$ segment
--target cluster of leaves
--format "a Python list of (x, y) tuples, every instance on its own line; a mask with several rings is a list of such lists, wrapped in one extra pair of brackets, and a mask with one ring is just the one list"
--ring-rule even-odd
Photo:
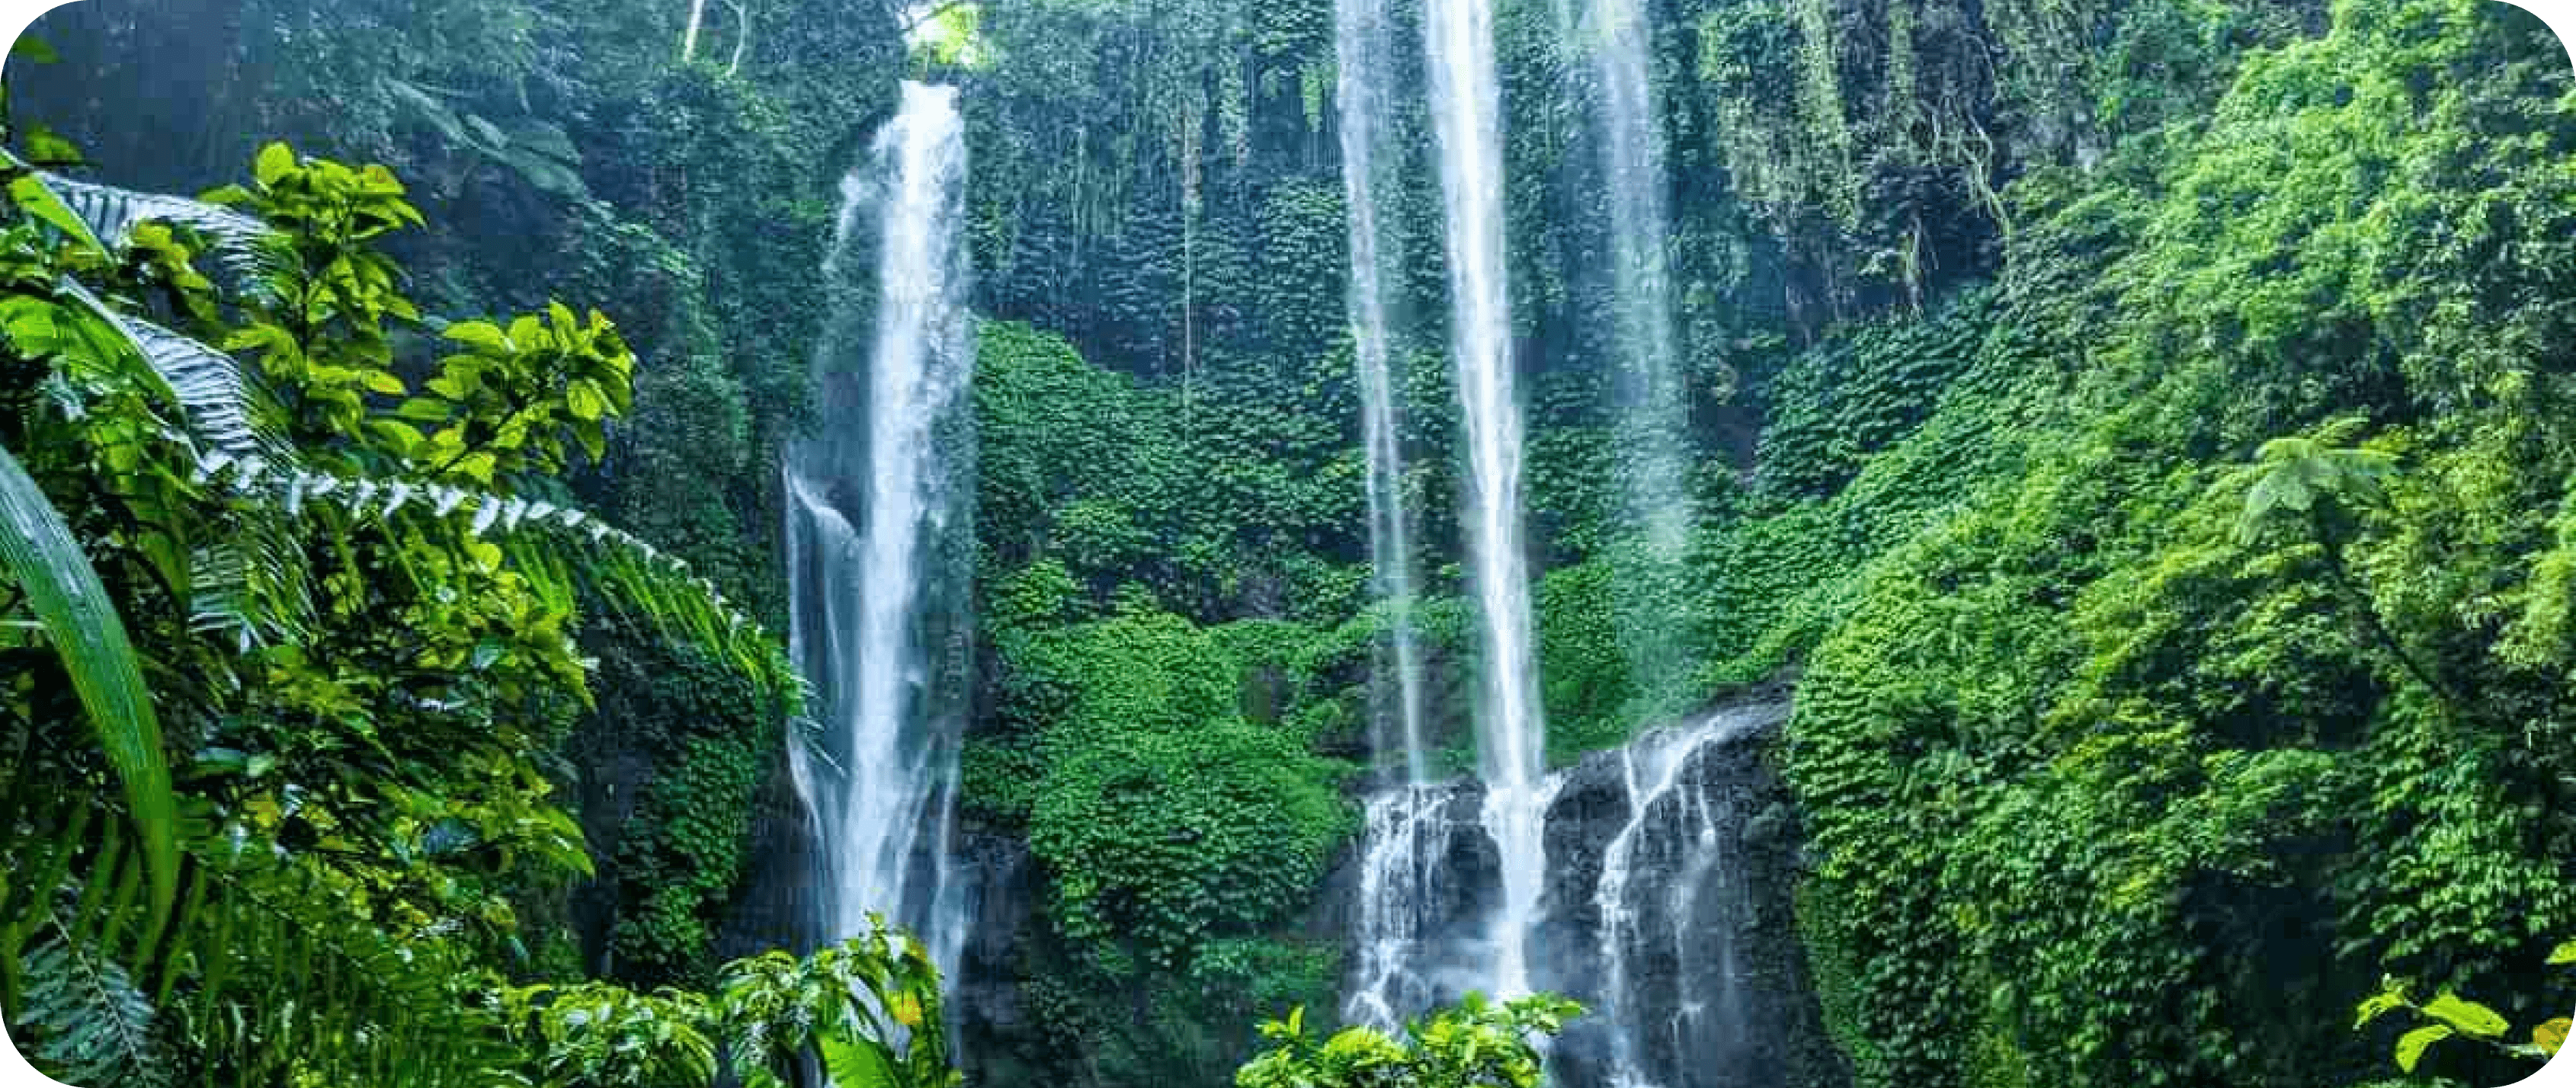
[[(2515, 1059), (2547, 1061), (2562, 1050), (2570, 1032), (2570, 1017), (2560, 1016), (2540, 1022), (2529, 1030), (2529, 1043), (2505, 1042), (2511, 1023), (2486, 1005), (2464, 999), (2446, 989), (2421, 1005), (2411, 998), (2404, 981), (2392, 977), (2384, 981), (2382, 991), (2356, 1006), (2355, 1030), (2366, 1028), (2376, 1019), (2400, 1009), (2409, 1010), (2420, 1024), (2399, 1038), (2391, 1056), (2403, 1071), (2413, 1074), (2429, 1047), (2453, 1037), (2485, 1044)], [(2576, 963), (2576, 942), (2567, 942), (2553, 950), (2546, 961), (2553, 967)]]
[(1237, 1088), (1536, 1088), (1545, 1083), (1543, 1044), (1561, 1030), (1566, 1020), (1584, 1012), (1580, 1004), (1550, 995), (1534, 995), (1497, 1003), (1471, 992), (1457, 1006), (1436, 1010), (1407, 1024), (1401, 1040), (1366, 1026), (1351, 1026), (1322, 1039), (1307, 1034), (1302, 1007), (1292, 1010), (1286, 1019), (1262, 1023), (1261, 1035), (1277, 1045), (1245, 1063), (1235, 1076)]
[(532, 1055), (537, 1088), (707, 1088), (726, 1072), (748, 1088), (785, 1088), (801, 1062), (818, 1061), (834, 1083), (855, 1088), (956, 1088), (961, 1077), (949, 1062), (938, 972), (919, 942), (876, 919), (867, 933), (798, 958), (775, 950), (725, 964), (713, 994), (667, 988), (645, 995), (603, 982), (499, 987), (489, 998), (505, 1035)]

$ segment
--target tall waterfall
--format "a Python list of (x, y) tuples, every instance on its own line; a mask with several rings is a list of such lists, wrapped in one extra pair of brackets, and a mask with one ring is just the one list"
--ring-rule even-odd
[(967, 393), (973, 362), (965, 255), (958, 241), (967, 160), (955, 89), (906, 82), (899, 112), (875, 137), (871, 161), (845, 179), (838, 233), (824, 268), (832, 315), (816, 359), (820, 432), (789, 449), (784, 472), (793, 651), (816, 688), (823, 729), (818, 751), (790, 744), (794, 782), (816, 825), (822, 885), (821, 937), (836, 940), (864, 931), (869, 913), (881, 914), (920, 935), (944, 971), (953, 971), (965, 936), (966, 898), (949, 864), (959, 738), (966, 706), (972, 481), (971, 418)]
[(1513, 371), (1503, 209), (1504, 180), (1490, 0), (1428, 0), (1425, 31), (1431, 102), (1445, 204), (1453, 349), (1467, 445), (1467, 544), (1480, 621), (1482, 656), (1477, 720), (1481, 776), (1486, 787), (1483, 821), (1501, 855), (1501, 894), (1491, 925), (1491, 989), (1504, 996), (1529, 992), (1528, 938), (1544, 880), (1544, 722), (1538, 696), (1529, 589), (1520, 531), (1521, 424)]
[(1589, 0), (1588, 41), (1599, 88), (1596, 117), (1610, 231), (1620, 408), (1619, 445), (1628, 461), (1624, 473), (1631, 513), (1643, 530), (1642, 547), (1621, 564), (1621, 584), (1627, 588), (1629, 617), (1623, 635), (1642, 690), (1652, 691), (1687, 667), (1672, 657), (1674, 623), (1662, 607), (1675, 596), (1693, 514), (1685, 475), (1688, 463), (1686, 401), (1677, 375), (1666, 246), (1669, 235), (1664, 196), (1666, 182), (1650, 70), (1650, 32), (1643, 0)]
[(1372, 725), (1375, 752), (1381, 760), (1400, 744), (1409, 781), (1417, 786), (1428, 779), (1423, 723), (1424, 707), (1412, 612), (1413, 588), (1408, 516), (1401, 490), (1403, 466), (1389, 356), (1387, 306), (1382, 287), (1385, 270), (1377, 213), (1376, 145), (1388, 115), (1384, 79), (1390, 62), (1384, 0), (1336, 0), (1337, 100), (1349, 229), (1350, 279), (1347, 305), (1353, 330), (1355, 359), (1363, 401), (1363, 421), (1374, 589), (1387, 608), (1390, 631), (1376, 686), (1381, 696)]

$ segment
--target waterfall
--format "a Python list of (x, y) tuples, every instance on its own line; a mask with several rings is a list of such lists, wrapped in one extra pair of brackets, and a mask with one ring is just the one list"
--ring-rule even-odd
[(789, 448), (784, 469), (792, 650), (816, 688), (820, 740), (789, 746), (794, 783), (816, 826), (822, 883), (820, 937), (832, 942), (864, 931), (870, 914), (880, 914), (920, 935), (945, 973), (954, 974), (969, 911), (950, 864), (958, 741), (966, 706), (972, 471), (968, 387), (973, 361), (964, 254), (958, 242), (965, 170), (963, 131), (954, 89), (906, 82), (899, 113), (877, 133), (870, 162), (845, 179), (839, 229), (823, 269), (833, 313), (816, 356), (819, 432)]
[(1467, 445), (1467, 544), (1480, 621), (1482, 656), (1477, 721), (1481, 776), (1486, 788), (1483, 822), (1501, 854), (1501, 896), (1491, 923), (1491, 989), (1503, 996), (1529, 992), (1527, 945), (1544, 880), (1544, 733), (1531, 635), (1531, 604), (1519, 526), (1521, 430), (1510, 345), (1498, 88), (1494, 68), (1491, 0), (1428, 0), (1425, 31), (1432, 110), (1445, 205), (1453, 349)]
[(1627, 588), (1629, 618), (1622, 632), (1642, 692), (1652, 693), (1686, 670), (1688, 664), (1673, 660), (1673, 622), (1665, 607), (1679, 588), (1681, 562), (1693, 518), (1686, 480), (1688, 459), (1686, 401), (1677, 374), (1666, 247), (1669, 234), (1664, 197), (1665, 179), (1650, 70), (1650, 30), (1642, 0), (1590, 0), (1588, 38), (1599, 89), (1596, 117), (1609, 223), (1620, 404), (1619, 446), (1628, 460), (1624, 471), (1629, 509), (1644, 531), (1641, 550), (1621, 565), (1621, 584)]
[(1389, 358), (1387, 308), (1382, 289), (1385, 267), (1377, 216), (1376, 142), (1387, 115), (1383, 79), (1390, 62), (1383, 0), (1336, 0), (1337, 95), (1350, 250), (1350, 279), (1347, 304), (1353, 330), (1355, 360), (1362, 397), (1372, 564), (1375, 595), (1386, 604), (1390, 631), (1376, 686), (1382, 694), (1392, 688), (1392, 713), (1381, 702), (1372, 722), (1374, 750), (1381, 759), (1400, 744), (1409, 781), (1417, 786), (1428, 779), (1423, 726), (1423, 700), (1412, 613), (1413, 593), (1408, 516), (1401, 491), (1403, 466)]

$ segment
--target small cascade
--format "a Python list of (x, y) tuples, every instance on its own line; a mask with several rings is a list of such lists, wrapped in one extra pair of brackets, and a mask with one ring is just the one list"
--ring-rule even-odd
[[(1763, 723), (1760, 715), (1738, 711), (1713, 715), (1694, 725), (1650, 733), (1617, 753), (1628, 818), (1604, 849), (1593, 903), (1598, 915), (1599, 999), (1594, 1011), (1609, 1027), (1608, 1083), (1616, 1088), (1649, 1088), (1683, 1083), (1674, 1058), (1701, 1049), (1703, 1041), (1741, 1037), (1745, 1023), (1737, 949), (1745, 901), (1743, 868), (1730, 849), (1731, 824), (1743, 814), (1692, 779), (1693, 757), (1712, 746), (1732, 742)], [(1658, 970), (1634, 969), (1656, 961)]]
[(1344, 1004), (1344, 1020), (1392, 1031), (1407, 1015), (1430, 1006), (1440, 987), (1426, 972), (1435, 960), (1422, 945), (1423, 937), (1435, 931), (1436, 881), (1444, 874), (1426, 847), (1445, 838), (1446, 813), (1455, 798), (1445, 788), (1408, 785), (1386, 789), (1367, 800), (1354, 947), (1358, 965), (1354, 985)]
[[(1552, 1082), (1567, 1088), (1757, 1088), (1784, 1083), (1839, 1083), (1841, 1075), (1821, 1026), (1790, 915), (1795, 846), (1786, 793), (1763, 762), (1761, 738), (1786, 720), (1785, 701), (1760, 697), (1724, 707), (1544, 776), (1532, 789), (1551, 863), (1531, 923), (1530, 985), (1576, 998), (1588, 1008), (1551, 1051)], [(1418, 787), (1389, 787), (1368, 798), (1366, 828), (1348, 880), (1355, 966), (1343, 1008), (1345, 1020), (1386, 1028), (1491, 984), (1489, 922), (1500, 899), (1505, 862), (1483, 821), (1493, 801), (1483, 785), (1466, 780)]]
[(973, 361), (964, 253), (960, 245), (966, 149), (954, 89), (907, 82), (898, 114), (876, 135), (871, 162), (847, 177), (837, 238), (824, 267), (833, 315), (816, 358), (819, 431), (790, 448), (784, 466), (793, 650), (816, 689), (820, 742), (790, 745), (794, 783), (815, 825), (822, 891), (818, 937), (832, 942), (865, 931), (869, 914), (880, 914), (920, 935), (943, 970), (954, 972), (969, 906), (950, 863), (959, 737), (966, 707), (973, 450), (967, 392)]

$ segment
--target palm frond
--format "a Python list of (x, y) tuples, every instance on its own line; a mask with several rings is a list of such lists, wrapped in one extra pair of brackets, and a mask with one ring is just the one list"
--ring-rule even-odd
[(0, 447), (0, 564), (18, 583), (62, 659), (108, 761), (123, 784), (130, 816), (141, 836), (154, 916), (168, 914), (177, 884), (176, 806), (158, 720), (141, 678), (140, 662), (111, 600), (70, 529), (13, 455)]

